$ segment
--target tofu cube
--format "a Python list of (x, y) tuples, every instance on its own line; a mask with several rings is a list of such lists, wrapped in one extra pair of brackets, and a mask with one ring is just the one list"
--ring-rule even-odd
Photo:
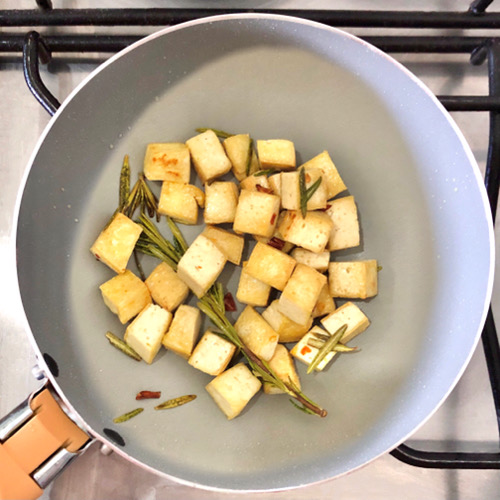
[(114, 277), (100, 286), (101, 293), (105, 304), (113, 313), (117, 315), (121, 323), (124, 324), (141, 312), (146, 306), (152, 302), (150, 293), (148, 288), (144, 282), (129, 270)]
[[(288, 384), (291, 381), (297, 388), (301, 389), (300, 381), (294, 364), (293, 359), (288, 350), (285, 346), (279, 344), (276, 348), (275, 353), (269, 362), (269, 366), (273, 370), (280, 380)], [(268, 382), (264, 382), (263, 389), (265, 394), (283, 394), (284, 392), (274, 385)]]
[(336, 305), (334, 300), (329, 291), (329, 287), (328, 282), (322, 289), (318, 298), (318, 300), (312, 313), (312, 317), (315, 318), (323, 316), (332, 312), (336, 310)]
[(199, 332), (201, 325), (201, 314), (198, 308), (189, 306), (184, 304), (179, 306), (175, 313), (169, 328), (161, 341), (164, 347), (187, 359), (191, 356), (194, 347), (198, 338)]
[(234, 221), (239, 194), (239, 190), (235, 183), (231, 182), (214, 182), (209, 185), (205, 185), (205, 201), (204, 220), (206, 224), (212, 224), (229, 223)]
[(158, 207), (158, 213), (171, 217), (178, 222), (191, 225), (197, 224), (198, 216), (198, 206), (203, 207), (205, 202), (205, 195), (202, 190), (191, 184), (184, 184), (176, 182), (163, 181)]
[(278, 196), (266, 193), (255, 191), (243, 190), (240, 193), (238, 204), (236, 211), (233, 228), (236, 233), (248, 233), (270, 238), (274, 232), (279, 214), (280, 200)]
[(268, 302), (271, 289), (271, 286), (261, 281), (254, 278), (245, 272), (246, 261), (241, 270), (240, 278), (236, 295), (236, 299), (240, 302), (253, 306), (266, 306)]
[(309, 321), (322, 289), (327, 283), (327, 277), (309, 266), (299, 263), (296, 266), (279, 299), (279, 311), (286, 316), (295, 322), (301, 325), (306, 325)]
[(258, 167), (258, 162), (255, 161), (256, 157), (253, 150), (253, 142), (251, 139), (249, 134), (237, 134), (229, 137), (223, 141), (223, 146), (227, 155), (231, 162), (234, 175), (238, 181), (241, 181), (254, 172)]
[(327, 197), (329, 200), (341, 192), (347, 189), (343, 181), (328, 152), (324, 151), (301, 166), (306, 168), (315, 168), (321, 170), (322, 174), (327, 186)]
[(161, 346), (162, 340), (172, 319), (172, 314), (156, 304), (150, 304), (139, 314), (127, 328), (124, 337), (125, 342), (137, 352), (143, 360), (150, 364), (158, 352)]
[(210, 375), (216, 376), (222, 373), (225, 369), (234, 355), (236, 348), (233, 344), (208, 329), (197, 344), (187, 362), (195, 368)]
[(273, 174), (268, 177), (269, 188), (270, 187), (274, 194), (281, 197), (282, 195), (282, 189), (281, 172), (275, 174)]
[(147, 147), (144, 159), (143, 168), (145, 176), (148, 180), (155, 181), (168, 181), (184, 183), (189, 183), (190, 179), (190, 155), (188, 147), (183, 143), (150, 143)]
[(304, 264), (320, 272), (323, 272), (327, 271), (330, 260), (330, 252), (326, 251), (317, 253), (307, 250), (303, 248), (294, 248), (290, 255), (299, 263)]
[(275, 139), (271, 140), (257, 140), (257, 151), (260, 162), (263, 169), (274, 168), (285, 170), (294, 169), (296, 166), (296, 159), (294, 143), (292, 141), (280, 139)]
[(304, 325), (299, 325), (284, 315), (279, 310), (279, 304), (278, 300), (274, 300), (262, 313), (263, 317), (278, 334), (280, 343), (290, 343), (299, 341), (311, 327), (313, 319), (309, 318), (308, 322)]
[(121, 213), (117, 213), (109, 224), (100, 234), (90, 249), (95, 258), (101, 261), (117, 273), (123, 273), (126, 269), (129, 259), (142, 232), (142, 227)]
[(347, 329), (342, 337), (340, 341), (345, 344), (368, 328), (370, 321), (361, 310), (358, 306), (351, 302), (347, 302), (326, 317), (320, 320), (324, 328), (332, 335), (341, 327), (345, 324), (347, 324)]
[(226, 257), (212, 241), (203, 235), (201, 233), (193, 242), (178, 263), (177, 274), (184, 282), (195, 294), (199, 299), (204, 295), (216, 280), (222, 271), (226, 262)]
[(306, 216), (304, 219), (299, 211), (287, 211), (278, 227), (278, 230), (286, 241), (316, 253), (324, 252), (329, 240), (333, 224), (329, 216), (323, 212), (307, 212)]
[(207, 391), (226, 416), (230, 420), (238, 416), (256, 393), (260, 390), (261, 384), (260, 380), (254, 376), (245, 364), (239, 363), (213, 379), (206, 387)]
[[(300, 190), (300, 170), (292, 172), (282, 172), (281, 177), (281, 189), (282, 207), (288, 210), (300, 210), (301, 203)], [(327, 205), (327, 187), (326, 180), (323, 179), (323, 175), (321, 170), (313, 168), (304, 168), (304, 174), (306, 183), (304, 184), (307, 190), (321, 177), (321, 182), (307, 203), (307, 210), (325, 209)]]
[(186, 141), (195, 168), (202, 183), (204, 184), (213, 180), (218, 177), (222, 176), (230, 170), (232, 166), (231, 162), (227, 156), (221, 143), (213, 130), (208, 130)]
[[(250, 175), (240, 182), (240, 188), (245, 189), (251, 191), (255, 191), (268, 192), (268, 194), (273, 194), (267, 177), (264, 175)], [(260, 186), (259, 188), (256, 186)]]
[(279, 336), (255, 309), (251, 306), (247, 306), (240, 315), (234, 326), (239, 336), (245, 345), (256, 355), (263, 360), (268, 361), (272, 358), (278, 342)]
[(328, 247), (331, 251), (356, 247), (360, 244), (360, 233), (357, 209), (353, 195), (330, 201), (330, 206), (326, 212), (331, 218), (333, 225)]
[[(308, 366), (313, 361), (319, 350), (312, 346), (308, 345), (309, 340), (315, 337), (315, 333), (323, 335), (327, 335), (330, 333), (315, 325), (291, 350), (291, 355)], [(315, 371), (321, 371), (326, 367), (336, 354), (334, 351), (330, 351), (316, 367)]]
[(295, 267), (296, 261), (291, 257), (285, 253), (261, 242), (257, 242), (249, 258), (245, 271), (251, 276), (279, 290), (283, 290)]
[(205, 228), (201, 234), (211, 240), (226, 257), (228, 261), (236, 265), (240, 264), (245, 241), (244, 237), (235, 234), (220, 228), (208, 225)]
[(189, 288), (172, 268), (164, 262), (161, 262), (151, 273), (148, 277), (145, 282), (154, 301), (163, 308), (169, 311), (175, 310), (187, 297), (189, 292)]
[(331, 262), (329, 265), (329, 283), (330, 293), (333, 297), (365, 299), (377, 295), (377, 260), (364, 260), (362, 261), (340, 262)]

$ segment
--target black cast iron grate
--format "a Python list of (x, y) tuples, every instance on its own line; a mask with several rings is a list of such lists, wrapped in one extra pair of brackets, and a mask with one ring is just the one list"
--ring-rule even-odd
[[(39, 9), (27, 10), (0, 10), (0, 27), (83, 26), (156, 26), (173, 25), (186, 21), (216, 14), (251, 12), (272, 13), (301, 17), (337, 27), (392, 28), (483, 29), (500, 30), (500, 13), (485, 12), (493, 0), (474, 0), (466, 12), (374, 11), (283, 9), (202, 9), (166, 8), (144, 9), (53, 9), (50, 0), (36, 0)], [(469, 53), (472, 65), (488, 63), (489, 93), (483, 96), (437, 96), (449, 111), (489, 112), (490, 124), (488, 154), (484, 180), (494, 221), (495, 219), (500, 183), (500, 37), (490, 36), (477, 37), (467, 36), (421, 36), (397, 35), (393, 36), (367, 36), (362, 38), (386, 52), (399, 53)], [(22, 53), (25, 78), (32, 93), (45, 109), (53, 116), (60, 104), (40, 79), (39, 65), (50, 62), (52, 52), (67, 53), (117, 52), (141, 38), (140, 36), (104, 35), (53, 35), (41, 36), (36, 30), (24, 34), (0, 34), (0, 53)], [(411, 465), (428, 468), (459, 469), (500, 469), (500, 452), (437, 452), (418, 450), (403, 444), (390, 453), (396, 458)], [(481, 337), (487, 364), (499, 432), (500, 428), (500, 347), (491, 307)]]

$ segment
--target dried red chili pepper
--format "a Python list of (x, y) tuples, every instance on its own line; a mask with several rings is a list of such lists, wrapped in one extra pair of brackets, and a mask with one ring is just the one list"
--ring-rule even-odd
[(269, 194), (273, 194), (273, 193), (272, 189), (264, 187), (264, 186), (257, 184), (256, 187), (257, 191)]
[(274, 223), (276, 220), (277, 215), (278, 214), (274, 213), (271, 218), (270, 223), (271, 225), (274, 224)]
[(158, 399), (162, 396), (160, 391), (155, 391), (143, 390), (145, 391), (140, 391), (136, 396), (136, 400), (151, 399)]
[(331, 209), (331, 204), (327, 204), (325, 208), (319, 209), (321, 211), (326, 212), (330, 207)]
[(225, 310), (231, 312), (233, 312), (237, 310), (235, 302), (233, 297), (231, 293), (227, 292), (224, 297), (224, 302)]
[(268, 245), (279, 250), (282, 250), (285, 244), (285, 241), (276, 237), (272, 237), (268, 242)]

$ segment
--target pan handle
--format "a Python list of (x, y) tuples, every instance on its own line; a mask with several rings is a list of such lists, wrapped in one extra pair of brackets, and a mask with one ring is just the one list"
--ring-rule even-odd
[(0, 500), (35, 499), (42, 495), (43, 490), (70, 461), (84, 451), (92, 443), (92, 438), (75, 423), (63, 409), (53, 389), (46, 385), (31, 395), (8, 415), (0, 420)]

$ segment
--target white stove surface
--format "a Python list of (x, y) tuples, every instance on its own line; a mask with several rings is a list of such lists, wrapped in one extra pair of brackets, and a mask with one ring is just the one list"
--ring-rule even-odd
[[(383, 456), (362, 469), (344, 477), (294, 491), (256, 494), (227, 494), (210, 492), (181, 485), (155, 475), (114, 454), (105, 457), (95, 444), (80, 458), (72, 463), (43, 494), (42, 499), (135, 499), (146, 500), (176, 498), (199, 500), (239, 498), (244, 499), (327, 499), (331, 498), (384, 500), (388, 498), (403, 498), (407, 500), (485, 500), (500, 498), (500, 471), (463, 471), (421, 469), (404, 464), (389, 455)], [(2, 190), (0, 204), (0, 415), (4, 415), (23, 400), (38, 384), (30, 373), (36, 359), (20, 321), (23, 314), (20, 304), (10, 292), (15, 285), (15, 270), (7, 266), (5, 256), (11, 241), (12, 222), (15, 198), (31, 152), (50, 118), (31, 95), (25, 83), (20, 62), (9, 56), (0, 55), (0, 175)], [(481, 342), (462, 379), (441, 408), (414, 436), (409, 444), (419, 448), (433, 450), (498, 451), (499, 443), (494, 409)], [(484, 94), (487, 90), (486, 67), (471, 67), (467, 55), (406, 55), (396, 57), (413, 71), (437, 94)], [(55, 8), (94, 7), (164, 7), (311, 8), (310, 2), (302, 1), (178, 1), (131, 1), (53, 0)], [(99, 64), (87, 58), (84, 62), (54, 65), (42, 75), (48, 87), (61, 100)], [(483, 172), (486, 158), (489, 120), (487, 113), (453, 113), (453, 117), (464, 133)], [(384, 2), (384, 9), (467, 10), (468, 1), (445, 0), (423, 1), (411, 6), (408, 2), (392, 0)], [(383, 6), (369, 0), (341, 1), (333, 3), (325, 0), (315, 2), (315, 8), (375, 9)], [(0, 9), (35, 8), (35, 0), (2, 0)], [(500, 311), (499, 280), (495, 281), (493, 311)], [(115, 33), (147, 33), (154, 30), (138, 28), (116, 28)], [(98, 32), (92, 28), (75, 28), (79, 32)], [(47, 28), (40, 31), (58, 33), (57, 28)], [(436, 32), (413, 30), (414, 34), (427, 34)], [(10, 29), (3, 32), (23, 32), (24, 29)], [(500, 10), (498, 3), (489, 10)], [(349, 30), (355, 34), (367, 30)], [(369, 33), (385, 34), (377, 30)]]

